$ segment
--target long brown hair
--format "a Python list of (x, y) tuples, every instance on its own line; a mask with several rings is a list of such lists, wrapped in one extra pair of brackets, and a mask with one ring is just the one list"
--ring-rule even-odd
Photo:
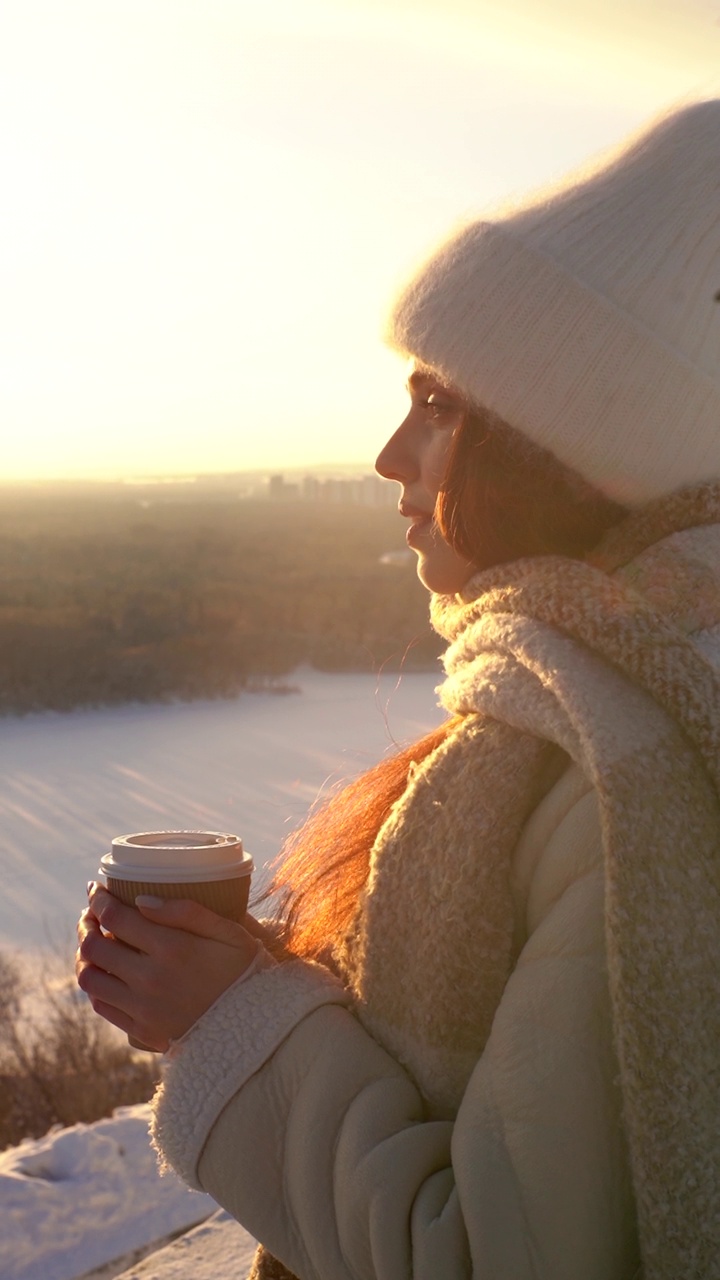
[[(526, 555), (557, 554), (583, 559), (626, 512), (543, 449), (494, 416), (476, 409), (467, 412), (454, 440), (447, 475), (437, 502), (435, 518), (444, 538), (473, 564), (500, 564)], [(380, 828), (405, 789), (410, 765), (422, 761), (443, 741), (451, 721), (370, 769), (316, 809), (284, 846), (280, 867), (261, 901), (275, 898), (280, 944), (298, 955), (324, 959), (335, 939), (348, 927), (368, 873), (370, 854)]]
[(279, 893), (276, 914), (281, 925), (280, 942), (296, 954), (320, 958), (349, 921), (367, 876), (370, 852), (380, 828), (405, 789), (410, 764), (421, 761), (444, 740), (449, 722), (441, 726), (404, 749), (386, 758), (350, 783), (314, 810), (306, 821), (284, 844), (280, 868), (263, 899)]
[(446, 479), (438, 498), (435, 519), (445, 539), (474, 565), (493, 565), (532, 555), (558, 554), (582, 560), (597, 544), (605, 532), (626, 514), (626, 509), (601, 493), (576, 472), (558, 461), (554, 454), (530, 441), (527, 437), (487, 411), (469, 409), (454, 438)]

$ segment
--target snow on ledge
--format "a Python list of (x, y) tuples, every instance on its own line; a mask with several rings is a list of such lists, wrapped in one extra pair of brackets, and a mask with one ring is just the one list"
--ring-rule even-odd
[(211, 1197), (188, 1189), (175, 1175), (160, 1176), (148, 1134), (149, 1106), (120, 1107), (111, 1119), (50, 1131), (44, 1138), (26, 1141), (0, 1154), (0, 1220), (2, 1224), (0, 1255), (0, 1280), (74, 1280), (134, 1251), (201, 1223), (216, 1211), (217, 1205)]
[(220, 1210), (207, 1221), (174, 1241), (170, 1245), (147, 1257), (137, 1265), (121, 1273), (117, 1280), (186, 1280), (191, 1276), (196, 1280), (236, 1280), (249, 1272), (257, 1243), (225, 1210)]

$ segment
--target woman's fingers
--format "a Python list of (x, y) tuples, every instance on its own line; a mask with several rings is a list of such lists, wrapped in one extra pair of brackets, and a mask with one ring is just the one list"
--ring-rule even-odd
[(181, 1037), (229, 985), (242, 975), (256, 957), (259, 942), (238, 923), (221, 917), (194, 902), (140, 897), (137, 908), (126, 907), (99, 886), (94, 886), (79, 925), (76, 970), (80, 987), (89, 995), (95, 1011), (150, 1049), (163, 1052), (171, 1041)]
[(80, 987), (88, 996), (94, 1009), (99, 1012), (98, 1005), (111, 1006), (117, 1011), (125, 1014), (129, 1014), (128, 1006), (133, 1002), (131, 992), (127, 984), (120, 979), (91, 964), (86, 964), (79, 969), (77, 980)]
[[(130, 1034), (134, 1025), (134, 1021), (131, 1016), (113, 1005), (107, 1004), (100, 1000), (93, 1002), (93, 1010), (106, 1021), (117, 1027), (128, 1035), (129, 1040), (132, 1044), (132, 1039)], [(149, 1047), (138, 1043), (136, 1047), (141, 1047), (146, 1048)]]
[(133, 980), (138, 972), (139, 952), (116, 939), (104, 935), (96, 923), (94, 928), (88, 928), (80, 939), (77, 954), (79, 963), (97, 968), (127, 984)]
[(89, 909), (104, 931), (137, 951), (147, 952), (152, 945), (153, 930), (135, 908), (123, 904), (100, 885), (94, 883), (88, 897)]
[(219, 915), (198, 903), (187, 899), (164, 899), (141, 895), (136, 901), (137, 911), (149, 920), (171, 929), (180, 930), (197, 937), (204, 938), (235, 948), (247, 951), (254, 956), (256, 947), (247, 930), (238, 922)]
[(138, 895), (135, 907), (125, 906), (99, 885), (94, 885), (89, 896), (89, 908), (105, 932), (138, 952), (148, 955), (156, 955), (161, 952), (176, 956), (179, 949), (184, 949), (181, 934), (186, 934), (208, 939), (241, 951), (247, 955), (249, 964), (256, 952), (255, 939), (237, 922), (226, 918), (191, 900), (164, 899), (150, 895)]
[(170, 928), (177, 929), (245, 951), (250, 959), (254, 957), (257, 945), (249, 946), (250, 940), (255, 944), (261, 943), (278, 958), (288, 954), (283, 944), (279, 942), (276, 934), (247, 912), (241, 923), (225, 918), (191, 900), (162, 899), (157, 897), (143, 895), (136, 899), (137, 909), (150, 920), (154, 920)]
[(88, 908), (81, 916), (78, 925), (78, 944), (75, 967), (78, 985), (89, 996), (94, 1008), (98, 1000), (122, 1007), (128, 1003), (130, 992), (122, 973), (125, 960), (137, 955), (122, 944), (113, 939), (104, 936), (96, 919)]
[(96, 1013), (121, 1030), (126, 1033), (129, 1045), (134, 1048), (153, 1053), (163, 1053), (168, 1047), (169, 1042), (164, 1039), (155, 1044), (149, 1044), (132, 1033), (134, 1028), (134, 1020), (128, 1015), (113, 1006), (104, 1004), (99, 1000), (94, 1007)]

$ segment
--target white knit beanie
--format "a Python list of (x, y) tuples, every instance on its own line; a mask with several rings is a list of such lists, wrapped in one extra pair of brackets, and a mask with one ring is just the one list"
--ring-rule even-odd
[(720, 99), (681, 109), (636, 137), (604, 167), (495, 222), (474, 222), (439, 249), (404, 291), (394, 309), (389, 335), (391, 344), (431, 367), (476, 403), (492, 411), (581, 474), (609, 497), (632, 506), (691, 483), (720, 478)]

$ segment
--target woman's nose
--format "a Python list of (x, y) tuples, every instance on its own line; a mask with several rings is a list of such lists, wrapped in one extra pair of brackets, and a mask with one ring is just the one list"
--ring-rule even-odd
[(410, 449), (406, 429), (408, 420), (407, 417), (390, 438), (380, 452), (375, 463), (375, 470), (384, 478), (402, 483), (406, 483), (417, 475), (417, 466)]

